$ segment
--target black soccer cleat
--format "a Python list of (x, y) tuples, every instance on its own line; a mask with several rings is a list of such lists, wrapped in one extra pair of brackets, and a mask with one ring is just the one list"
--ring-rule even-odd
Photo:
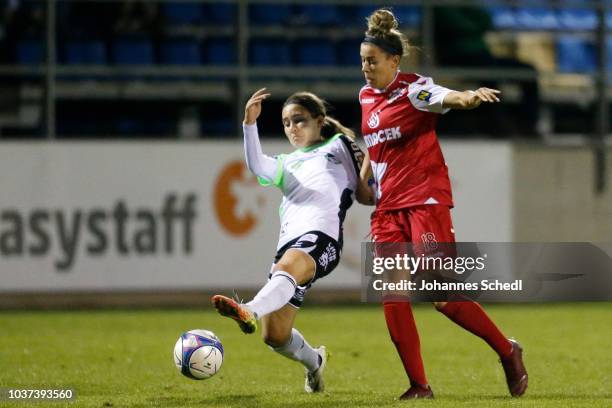
[(434, 397), (433, 391), (429, 385), (424, 386), (416, 383), (411, 383), (411, 387), (403, 394), (398, 398), (401, 400), (424, 399), (433, 399)]
[(508, 339), (512, 345), (512, 353), (506, 358), (502, 358), (501, 361), (506, 377), (508, 387), (510, 394), (514, 397), (519, 397), (524, 394), (528, 386), (528, 375), (522, 359), (522, 348), (519, 343), (512, 339)]

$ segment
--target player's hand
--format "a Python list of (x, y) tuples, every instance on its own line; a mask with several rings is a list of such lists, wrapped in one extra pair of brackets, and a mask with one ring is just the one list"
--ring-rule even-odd
[(252, 95), (246, 103), (245, 108), (244, 123), (248, 125), (256, 124), (255, 123), (261, 112), (262, 108), (262, 101), (269, 97), (271, 94), (266, 92), (266, 88), (261, 88)]
[(468, 91), (470, 94), (470, 98), (468, 102), (468, 108), (470, 109), (478, 107), (482, 102), (493, 103), (497, 103), (501, 101), (498, 96), (501, 92), (500, 90), (482, 87), (474, 91)]

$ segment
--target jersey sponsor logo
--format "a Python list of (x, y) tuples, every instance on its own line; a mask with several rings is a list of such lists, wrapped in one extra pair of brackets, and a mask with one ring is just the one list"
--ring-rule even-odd
[(400, 127), (396, 127), (392, 128), (386, 128), (370, 134), (365, 135), (364, 138), (367, 147), (371, 147), (389, 140), (394, 140), (398, 139), (402, 137), (402, 135), (400, 131)]
[(333, 154), (329, 153), (326, 153), (325, 157), (327, 160), (329, 162), (337, 165), (342, 163), (341, 162), (340, 159), (336, 158)]
[(388, 98), (387, 103), (390, 104), (394, 102), (401, 97), (406, 94), (407, 90), (407, 88), (398, 88), (390, 93)]
[(365, 99), (361, 99), (360, 103), (363, 104), (371, 104), (375, 103), (375, 98), (363, 98)]
[(318, 260), (319, 264), (323, 269), (323, 270), (327, 270), (328, 267), (330, 263), (334, 262), (337, 258), (337, 252), (335, 248), (332, 243), (328, 243), (327, 247), (326, 247), (324, 252), (321, 255)]
[(367, 122), (368, 126), (371, 128), (375, 128), (379, 126), (380, 122), (379, 111), (374, 111), (376, 112), (372, 112)]
[(429, 102), (430, 98), (432, 94), (430, 92), (422, 90), (422, 92), (421, 90), (417, 96), (417, 99), (423, 101)]

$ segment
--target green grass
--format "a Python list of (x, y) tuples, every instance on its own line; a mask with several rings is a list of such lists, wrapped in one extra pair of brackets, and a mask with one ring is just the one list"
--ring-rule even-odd
[[(270, 351), (257, 335), (243, 335), (234, 323), (218, 316), (210, 310), (128, 311), (0, 312), (0, 387), (40, 388), (49, 386), (75, 388), (77, 395), (76, 402), (50, 406), (117, 407), (324, 407), (397, 407), (415, 403), (435, 407), (476, 406), (531, 406), (535, 407), (612, 406), (612, 303), (490, 306), (486, 309), (507, 335), (516, 337), (523, 345), (531, 382), (527, 393), (521, 400), (508, 397), (501, 367), (496, 356), (483, 341), (462, 330), (430, 307), (419, 306), (416, 311), (426, 369), (437, 399), (433, 401), (399, 402), (395, 399), (407, 388), (407, 382), (401, 364), (389, 339), (381, 307), (305, 307), (298, 316), (297, 326), (313, 345), (326, 344), (333, 354), (326, 375), (327, 391), (321, 395), (308, 395), (303, 392), (303, 370), (301, 366)], [(172, 348), (181, 332), (195, 328), (211, 329), (220, 336), (225, 348), (225, 362), (218, 375), (207, 381), (194, 381), (181, 376), (173, 366)], [(13, 403), (18, 408), (26, 403)]]

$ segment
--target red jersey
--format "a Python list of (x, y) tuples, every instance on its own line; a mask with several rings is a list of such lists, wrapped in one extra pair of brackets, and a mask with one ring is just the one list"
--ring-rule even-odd
[(451, 90), (435, 84), (432, 79), (415, 74), (406, 74), (399, 72), (387, 88), (380, 90), (367, 85), (362, 88), (358, 96), (362, 110), (362, 133), (367, 146), (377, 187), (377, 210), (388, 210), (405, 208), (427, 204), (439, 204), (452, 207), (453, 203), (448, 170), (435, 131), (438, 114), (448, 112), (442, 106), (443, 99)]

